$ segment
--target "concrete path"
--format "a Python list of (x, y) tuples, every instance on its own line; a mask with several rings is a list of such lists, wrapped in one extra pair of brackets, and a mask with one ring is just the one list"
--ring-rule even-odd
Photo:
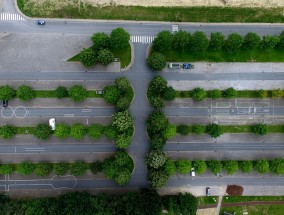
[(216, 215), (219, 215), (222, 203), (223, 196), (221, 195), (219, 195), (218, 198), (218, 202), (216, 210)]

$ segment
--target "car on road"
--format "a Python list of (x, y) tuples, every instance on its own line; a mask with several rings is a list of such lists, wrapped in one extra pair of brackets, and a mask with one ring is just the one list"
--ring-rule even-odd
[(210, 196), (211, 194), (210, 188), (208, 187), (206, 187), (206, 196)]
[(3, 100), (3, 102), (2, 103), (4, 108), (7, 108), (8, 106), (8, 100)]
[(195, 177), (193, 176), (195, 176), (195, 172), (194, 168), (191, 168), (191, 176)]
[(194, 67), (194, 65), (189, 63), (183, 63), (182, 68), (185, 69), (193, 69)]
[(47, 23), (43, 20), (38, 20), (36, 23), (39, 25), (45, 25)]
[(56, 122), (55, 118), (51, 118), (50, 120), (49, 118), (49, 125), (54, 132), (56, 126)]

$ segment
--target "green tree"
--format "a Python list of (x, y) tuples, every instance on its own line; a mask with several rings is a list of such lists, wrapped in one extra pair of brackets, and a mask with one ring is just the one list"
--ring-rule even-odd
[(130, 99), (126, 97), (121, 97), (117, 102), (115, 106), (119, 111), (123, 111), (128, 109), (131, 103), (132, 102), (128, 100)]
[(49, 175), (52, 171), (53, 169), (53, 165), (50, 163), (42, 161), (42, 162), (37, 163), (35, 166), (35, 174), (39, 176), (45, 176)]
[(101, 49), (98, 53), (97, 59), (98, 61), (99, 62), (104, 65), (106, 65), (110, 64), (113, 60), (114, 56), (112, 52), (110, 50), (106, 49)]
[(194, 169), (197, 174), (201, 174), (205, 173), (207, 166), (205, 161), (201, 160), (195, 160), (194, 162), (193, 160), (193, 165)]
[(166, 138), (162, 135), (158, 133), (156, 134), (155, 134), (151, 137), (150, 142), (152, 150), (153, 149), (162, 150), (164, 146), (166, 143)]
[(179, 133), (184, 136), (187, 136), (190, 132), (190, 127), (187, 125), (181, 124), (183, 125), (178, 125), (177, 128), (177, 133)]
[(11, 174), (13, 171), (14, 173), (15, 167), (13, 164), (0, 164), (0, 175)]
[(114, 105), (117, 103), (121, 95), (119, 90), (116, 86), (110, 85), (112, 86), (108, 86), (104, 87), (103, 91), (104, 91), (103, 97), (105, 100), (107, 102)]
[(215, 138), (220, 137), (223, 133), (221, 126), (220, 126), (217, 124), (213, 124), (215, 123), (208, 125), (206, 127), (206, 131), (211, 137)]
[(170, 31), (160, 31), (157, 36), (153, 42), (153, 44), (152, 48), (154, 52), (159, 52), (163, 54), (165, 54), (169, 52), (172, 49), (173, 37)]
[(266, 124), (256, 124), (258, 125), (253, 125), (252, 128), (252, 130), (255, 134), (260, 135), (266, 135), (268, 132), (268, 128)]
[(163, 132), (163, 136), (167, 139), (172, 137), (176, 135), (176, 126), (173, 124), (168, 124), (168, 125), (164, 131)]
[(192, 132), (196, 134), (202, 134), (206, 131), (206, 127), (203, 125), (193, 125), (192, 128)]
[(129, 81), (129, 80), (124, 77), (120, 77), (115, 80), (115, 84), (119, 91), (122, 92), (126, 92), (130, 89), (128, 88), (131, 88), (131, 85)]
[(29, 175), (33, 173), (35, 169), (35, 164), (31, 163), (27, 161), (20, 163), (16, 165), (16, 171), (21, 175)]
[(116, 147), (122, 149), (124, 149), (128, 147), (131, 143), (131, 136), (127, 135), (129, 134), (123, 133), (121, 134), (119, 134), (116, 139), (115, 144), (116, 142)]
[(58, 123), (56, 126), (56, 127), (54, 135), (60, 139), (62, 139), (62, 140), (67, 138), (69, 136), (70, 132), (70, 128), (67, 124), (63, 123)]
[(16, 133), (16, 128), (14, 126), (10, 125), (5, 125), (1, 127), (0, 128), (0, 137), (5, 139), (9, 139), (15, 137)]
[(227, 161), (223, 161), (223, 167), (227, 173), (227, 174), (231, 175), (235, 173), (238, 169), (238, 162), (233, 160), (225, 160)]
[(88, 129), (88, 133), (89, 137), (90, 137), (95, 140), (101, 137), (101, 136), (103, 132), (104, 127), (102, 125), (98, 124), (95, 124), (91, 125)]
[(164, 167), (165, 165), (165, 172), (170, 176), (176, 173), (176, 168), (175, 161), (169, 159), (167, 160), (166, 161)]
[(88, 168), (88, 164), (83, 161), (76, 161), (76, 162), (71, 164), (70, 167), (71, 174), (75, 176), (79, 176), (85, 174)]
[(190, 50), (192, 50), (194, 52), (199, 52), (203, 53), (204, 52), (208, 49), (209, 45), (209, 42), (207, 37), (204, 32), (196, 31), (197, 32), (193, 33), (190, 44)]
[(69, 163), (64, 163), (60, 162), (62, 163), (55, 163), (53, 167), (54, 169), (55, 174), (61, 176), (66, 174), (69, 170)]
[(112, 31), (110, 35), (110, 46), (115, 49), (125, 49), (129, 46), (130, 34), (121, 27), (120, 27), (113, 30)]
[(262, 41), (261, 39), (260, 45), (261, 49), (267, 50), (269, 49), (273, 49), (280, 41), (279, 37), (270, 35), (266, 35), (268, 36), (263, 36)]
[(18, 98), (23, 101), (25, 102), (36, 97), (36, 93), (32, 88), (28, 86), (23, 85), (19, 87), (18, 88), (16, 93)]
[(164, 100), (160, 97), (150, 96), (152, 97), (148, 97), (149, 99), (149, 101), (151, 105), (153, 108), (158, 110), (163, 108), (165, 107), (164, 102)]
[(272, 97), (275, 98), (279, 98), (283, 96), (283, 91), (282, 90), (278, 88), (279, 89), (275, 89), (271, 91)]
[(150, 169), (148, 175), (149, 173), (149, 179), (150, 183), (153, 188), (160, 188), (164, 186), (165, 186), (166, 183), (169, 177), (169, 175), (163, 170)]
[(278, 47), (281, 49), (284, 49), (284, 32), (283, 30), (280, 34), (279, 39)]
[(254, 166), (254, 168), (258, 173), (263, 174), (268, 173), (269, 171), (269, 162), (266, 160), (257, 160), (259, 161), (255, 161)]
[(240, 170), (244, 173), (251, 173), (253, 169), (253, 165), (251, 161), (247, 160), (242, 160), (244, 161), (239, 161), (238, 164)]
[(180, 50), (184, 51), (188, 47), (190, 38), (190, 34), (188, 32), (181, 30), (180, 30), (173, 35), (172, 44), (173, 49), (177, 51), (182, 51)]
[(262, 98), (262, 99), (267, 97), (267, 91), (262, 89), (259, 90), (258, 91), (257, 89), (256, 94), (258, 98)]
[(111, 125), (107, 125), (109, 126), (105, 126), (103, 130), (103, 134), (106, 134), (104, 135), (108, 138), (106, 139), (112, 140), (116, 138), (117, 136), (118, 131), (117, 131), (116, 127), (115, 127)]
[(120, 185), (126, 185), (131, 178), (131, 172), (127, 169), (123, 169), (120, 171), (119, 172), (115, 178), (115, 181)]
[(167, 87), (164, 92), (163, 97), (165, 100), (170, 101), (174, 100), (176, 96), (176, 92), (174, 88), (170, 86), (171, 87)]
[(165, 130), (168, 126), (169, 122), (162, 111), (153, 111), (150, 115), (147, 121), (147, 130), (151, 132), (152, 134), (161, 132)]
[(112, 125), (116, 127), (118, 131), (123, 132), (133, 127), (133, 119), (129, 111), (125, 110), (127, 111), (118, 112), (113, 114), (112, 117)]
[(196, 197), (189, 193), (184, 193), (186, 194), (179, 193), (177, 197), (178, 198), (179, 206), (181, 214), (186, 214), (195, 215), (197, 211), (198, 207), (198, 201)]
[(91, 171), (94, 175), (102, 171), (102, 162), (100, 161), (96, 161), (92, 163), (91, 162), (90, 169)]
[(109, 36), (106, 33), (102, 32), (98, 32), (100, 33), (95, 33), (91, 38), (91, 39), (93, 42), (92, 50), (93, 48), (96, 52), (97, 51), (101, 49), (104, 49), (109, 47), (110, 40)]
[(167, 88), (167, 81), (160, 76), (155, 76), (151, 81), (149, 85), (148, 92), (149, 90), (151, 94), (156, 96), (160, 95), (165, 92), (165, 91)]
[(216, 160), (210, 160), (206, 162), (208, 168), (212, 173), (216, 174), (221, 172), (222, 170), (222, 163), (220, 161)]
[(153, 150), (149, 152), (146, 157), (146, 162), (149, 167), (157, 169), (164, 165), (164, 164), (166, 161), (166, 154), (163, 152), (159, 150)]
[(233, 88), (231, 87), (223, 91), (223, 96), (226, 98), (232, 98), (237, 97), (237, 93), (238, 94), (236, 90)]
[(151, 54), (147, 59), (147, 63), (149, 67), (152, 71), (161, 71), (164, 67), (165, 69), (166, 63), (166, 58), (163, 54), (158, 52), (155, 52)]
[(248, 32), (244, 38), (243, 48), (248, 49), (254, 49), (258, 47), (260, 43), (260, 39), (261, 40), (259, 36), (256, 33), (250, 32), (249, 33)]
[(80, 61), (84, 66), (88, 67), (92, 66), (96, 63), (97, 59), (96, 53), (93, 49), (89, 48), (84, 48), (80, 53), (79, 55)]
[(234, 53), (238, 52), (241, 48), (243, 43), (243, 39), (242, 36), (241, 36), (237, 33), (231, 33), (233, 34), (229, 34), (226, 40), (225, 39), (224, 50), (229, 53)]
[(70, 136), (76, 140), (82, 140), (85, 135), (87, 134), (87, 130), (84, 125), (80, 124), (81, 123), (77, 123), (73, 125), (72, 125), (70, 129)]
[(63, 98), (68, 97), (69, 93), (68, 95), (68, 89), (67, 91), (66, 87), (62, 86), (60, 86), (56, 88), (55, 91), (55, 96), (59, 99)]
[(217, 99), (221, 98), (222, 94), (222, 92), (218, 89), (215, 89), (208, 91), (207, 94), (208, 97), (213, 99)]
[(80, 102), (84, 101), (87, 97), (88, 93), (86, 89), (83, 86), (79, 85), (76, 85), (72, 86), (69, 90), (69, 94), (71, 98), (74, 102)]
[(280, 174), (284, 174), (284, 159), (280, 158), (279, 158), (272, 160), (270, 163), (269, 168), (270, 166), (270, 171), (275, 174), (280, 175)]
[(194, 100), (197, 101), (201, 101), (206, 98), (207, 94), (205, 90), (202, 88), (196, 87), (198, 88), (194, 88), (191, 92), (191, 95)]
[(209, 45), (209, 49), (212, 50), (216, 50), (214, 51), (221, 50), (224, 44), (224, 40), (225, 38), (223, 34), (219, 32), (215, 32), (211, 33), (211, 35)]
[(35, 129), (34, 134), (34, 136), (38, 138), (39, 139), (45, 140), (49, 138), (53, 132), (51, 129), (51, 127), (47, 124), (38, 124)]
[(10, 86), (6, 85), (4, 86), (0, 86), (0, 100), (10, 100), (16, 95), (15, 90)]
[(175, 162), (176, 167), (178, 172), (182, 174), (188, 174), (190, 172), (191, 168), (191, 161), (187, 160), (179, 160)]

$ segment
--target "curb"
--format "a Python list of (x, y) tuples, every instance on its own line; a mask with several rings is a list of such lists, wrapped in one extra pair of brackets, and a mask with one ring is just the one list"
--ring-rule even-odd
[(134, 45), (131, 41), (130, 39), (129, 42), (131, 50), (131, 60), (128, 66), (124, 68), (123, 68), (119, 71), (124, 72), (125, 72), (131, 68), (134, 63), (134, 52), (135, 48), (134, 50)]

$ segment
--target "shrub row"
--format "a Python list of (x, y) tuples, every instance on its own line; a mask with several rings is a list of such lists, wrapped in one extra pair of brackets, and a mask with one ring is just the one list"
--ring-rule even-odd
[[(7, 86), (0, 86), (0, 99), (3, 100), (10, 100), (15, 97), (17, 97), (21, 100), (25, 102), (30, 100), (36, 97), (37, 91), (28, 86), (22, 85), (24, 86), (20, 86), (17, 90), (14, 90), (11, 86), (5, 85)], [(58, 87), (53, 91), (55, 96), (59, 99), (69, 97), (75, 102), (80, 102), (84, 100), (88, 97), (88, 92), (83, 86), (79, 85), (75, 85), (68, 89), (67, 91), (66, 87), (60, 86)]]
[[(199, 134), (208, 133), (211, 137), (216, 138), (222, 135), (223, 133), (223, 128), (224, 126), (216, 124), (212, 123), (214, 124), (206, 125), (193, 125), (191, 126), (183, 124), (177, 126), (176, 130), (177, 132), (178, 133), (184, 136), (188, 135), (190, 132), (195, 134)], [(255, 125), (248, 125), (246, 126), (250, 128), (250, 131), (258, 135), (264, 135), (268, 133), (269, 131), (268, 126), (265, 124), (257, 124)]]
[(173, 87), (169, 86), (168, 85), (167, 81), (160, 76), (157, 76), (153, 78), (149, 84), (149, 86), (147, 92), (147, 96), (152, 107), (156, 109), (159, 109), (164, 108), (164, 100), (169, 101), (171, 101), (175, 99), (176, 93), (175, 89)]
[(110, 49), (125, 49), (127, 48), (129, 43), (130, 37), (129, 33), (122, 28), (121, 27), (115, 29), (111, 32), (110, 36), (102, 32), (97, 33), (93, 34), (92, 38), (93, 44), (91, 48), (84, 48), (79, 55), (81, 61), (83, 65), (88, 67), (93, 65), (97, 62), (99, 62), (103, 64), (103, 65), (107, 65), (113, 61), (114, 56)]
[(122, 111), (128, 109), (132, 101), (134, 96), (134, 92), (132, 87), (129, 81), (124, 77), (120, 77), (115, 80), (115, 84), (113, 85), (108, 86), (104, 87), (104, 92), (103, 97), (107, 103), (114, 105), (120, 111)]
[[(94, 124), (88, 127), (87, 127), (82, 124), (77, 123), (69, 127), (67, 124), (61, 123), (57, 123), (55, 131), (52, 131), (50, 126), (47, 124), (38, 124), (34, 129), (29, 129), (33, 135), (39, 139), (45, 140), (49, 138), (53, 134), (57, 137), (62, 140), (70, 136), (76, 140), (82, 140), (87, 133), (91, 139), (95, 140), (99, 138), (104, 134), (109, 140), (115, 139), (117, 149), (118, 148), (126, 148), (130, 145), (133, 132), (133, 127), (134, 125), (132, 117), (128, 111), (114, 113), (112, 117), (113, 121), (111, 125), (103, 126), (99, 124)], [(5, 125), (0, 128), (0, 137), (6, 139), (13, 138), (17, 133), (17, 128), (11, 125)]]
[[(262, 98), (268, 98), (270, 97), (275, 98), (279, 98), (283, 97), (283, 90), (279, 89), (269, 90), (263, 90), (263, 89), (251, 91), (238, 91), (231, 87), (227, 89), (222, 91), (218, 89), (215, 89), (206, 91), (202, 88), (197, 87), (190, 91), (178, 91), (176, 96), (179, 97), (190, 97), (192, 98), (196, 101), (201, 101), (207, 97), (210, 98), (214, 99), (218, 99), (222, 97), (227, 98), (233, 98), (241, 96), (245, 96), (249, 94), (249, 95), (253, 95), (253, 97)], [(250, 97), (252, 96), (247, 96)]]
[(189, 174), (192, 167), (197, 174), (204, 174), (207, 168), (214, 174), (221, 173), (223, 168), (229, 176), (239, 170), (244, 173), (250, 173), (253, 169), (261, 174), (265, 174), (271, 172), (275, 174), (284, 174), (284, 159), (280, 158), (275, 159), (270, 161), (265, 160), (249, 161), (239, 161), (229, 160), (225, 161), (211, 160), (207, 161), (201, 160), (190, 161), (192, 160), (180, 160), (176, 161), (168, 159), (167, 158), (165, 153), (161, 151), (157, 150), (152, 150), (147, 154), (146, 158), (146, 162), (148, 167), (149, 173), (149, 179), (152, 186), (157, 188), (165, 185), (169, 177), (177, 172), (181, 174)]
[(93, 174), (97, 174), (99, 172), (103, 172), (109, 180), (110, 179), (115, 180), (119, 185), (123, 185), (127, 183), (130, 179), (134, 166), (133, 160), (127, 153), (123, 151), (119, 151), (109, 158), (106, 159), (102, 162), (98, 161), (91, 163), (87, 163), (83, 161), (77, 161), (73, 163), (51, 163), (43, 161), (38, 163), (32, 163), (27, 161), (17, 164), (0, 164), (0, 174), (10, 174), (16, 171), (21, 175), (30, 175), (34, 173), (38, 176), (47, 176), (53, 172), (57, 175), (65, 175), (70, 171), (71, 175), (78, 176), (85, 174), (87, 170), (90, 170)]

